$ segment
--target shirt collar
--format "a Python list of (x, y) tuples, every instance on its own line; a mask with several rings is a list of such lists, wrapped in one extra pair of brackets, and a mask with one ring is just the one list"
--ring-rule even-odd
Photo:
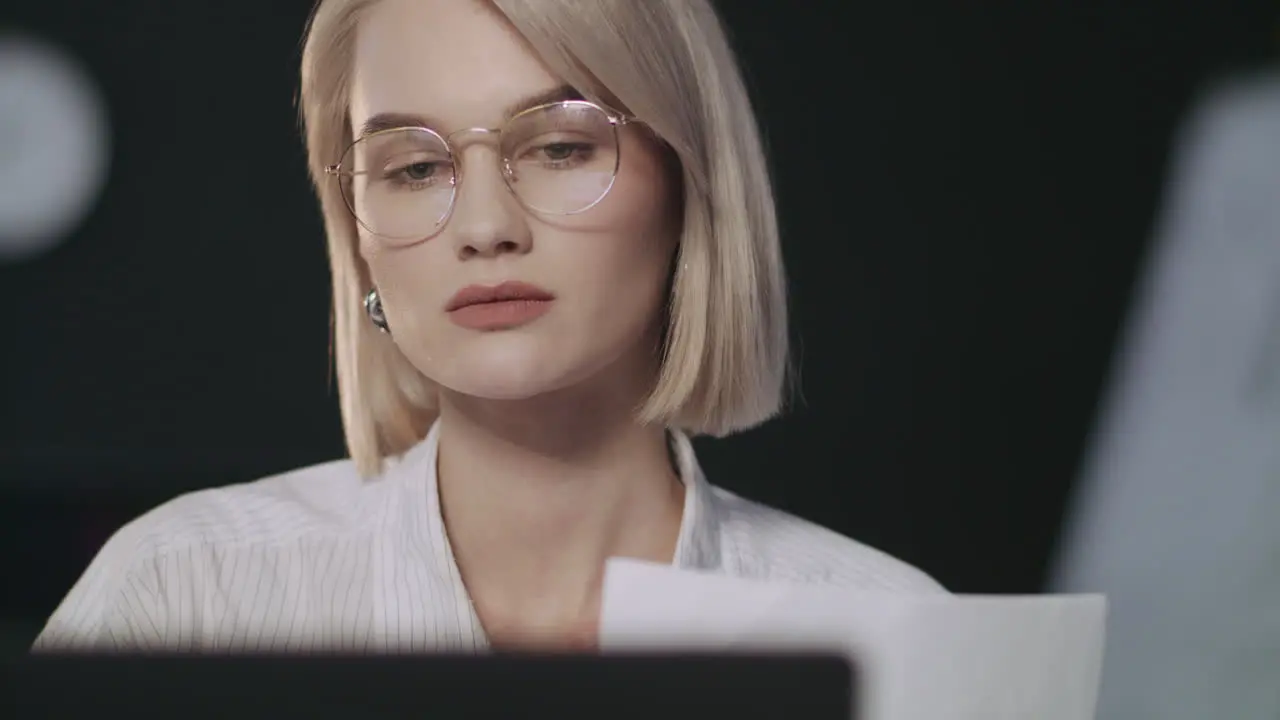
[[(690, 437), (677, 430), (669, 430), (668, 435), (680, 479), (686, 488), (681, 524), (673, 564), (680, 568), (712, 571), (719, 570), (723, 562), (720, 538), (720, 514), (713, 488), (707, 481), (699, 464)], [(446, 577), (457, 578), (458, 574), (447, 539), (439, 499), (437, 468), (439, 425), (438, 421), (432, 427), (425, 438), (388, 467), (383, 478), (397, 480), (396, 485), (403, 485), (408, 494), (398, 511), (412, 515), (408, 520), (417, 533), (427, 533), (436, 552), (432, 553), (436, 572)]]
[(675, 566), (680, 568), (712, 571), (720, 569), (723, 560), (720, 541), (720, 519), (715, 496), (699, 465), (690, 437), (677, 430), (671, 430), (668, 436), (674, 450), (679, 475), (686, 488), (681, 527), (674, 559)]

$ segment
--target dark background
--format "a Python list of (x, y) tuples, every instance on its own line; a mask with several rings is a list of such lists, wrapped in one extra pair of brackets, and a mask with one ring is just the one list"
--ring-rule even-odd
[[(1265, 64), (1277, 46), (1277, 6), (1260, 0), (960, 3), (736, 0), (720, 3), (742, 54), (776, 169), (803, 392), (788, 417), (740, 437), (698, 444), (712, 482), (818, 521), (921, 566), (956, 592), (1033, 592), (1042, 588), (1113, 347), (1160, 197), (1167, 154), (1182, 114), (1211, 80)], [(0, 269), (0, 532), (5, 583), (0, 619), (24, 647), (109, 533), (129, 518), (184, 491), (246, 480), (343, 455), (335, 389), (328, 379), (328, 275), (318, 211), (310, 193), (293, 103), (301, 35), (310, 0), (45, 0), (6, 4), (2, 24), (42, 35), (76, 54), (104, 88), (113, 128), (113, 167), (102, 201), (74, 238), (50, 254)]]

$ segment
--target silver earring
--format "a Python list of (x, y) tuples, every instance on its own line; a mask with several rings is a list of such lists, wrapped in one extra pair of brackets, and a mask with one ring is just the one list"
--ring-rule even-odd
[(364, 305), (366, 313), (374, 325), (381, 331), (385, 333), (389, 333), (389, 328), (379, 295), (376, 289), (372, 289), (366, 296), (364, 300)]

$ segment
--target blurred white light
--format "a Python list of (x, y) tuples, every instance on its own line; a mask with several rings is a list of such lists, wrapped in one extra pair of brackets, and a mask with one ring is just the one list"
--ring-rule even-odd
[(0, 262), (25, 260), (45, 252), (67, 239), (94, 206), (105, 182), (109, 163), (110, 127), (101, 93), (85, 69), (67, 53), (42, 40), (28, 35), (0, 33)]
[(1107, 648), (1097, 717), (1196, 720), (1207, 718), (1280, 718), (1280, 522), (1280, 410), (1275, 383), (1280, 345), (1280, 141), (1280, 73), (1231, 81), (1205, 98), (1187, 123), (1176, 151), (1163, 216), (1140, 287), (1095, 437), (1085, 459), (1075, 511), (1065, 534), (1054, 589), (1061, 592), (1105, 592), (1109, 596)]

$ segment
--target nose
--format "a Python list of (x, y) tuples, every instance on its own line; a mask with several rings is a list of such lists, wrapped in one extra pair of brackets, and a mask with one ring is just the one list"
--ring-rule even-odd
[(463, 152), (456, 198), (449, 226), (459, 258), (490, 257), (528, 252), (531, 248), (532, 239), (522, 206), (509, 188), (502, 174), (500, 152), (489, 144), (477, 143), (469, 146)]

